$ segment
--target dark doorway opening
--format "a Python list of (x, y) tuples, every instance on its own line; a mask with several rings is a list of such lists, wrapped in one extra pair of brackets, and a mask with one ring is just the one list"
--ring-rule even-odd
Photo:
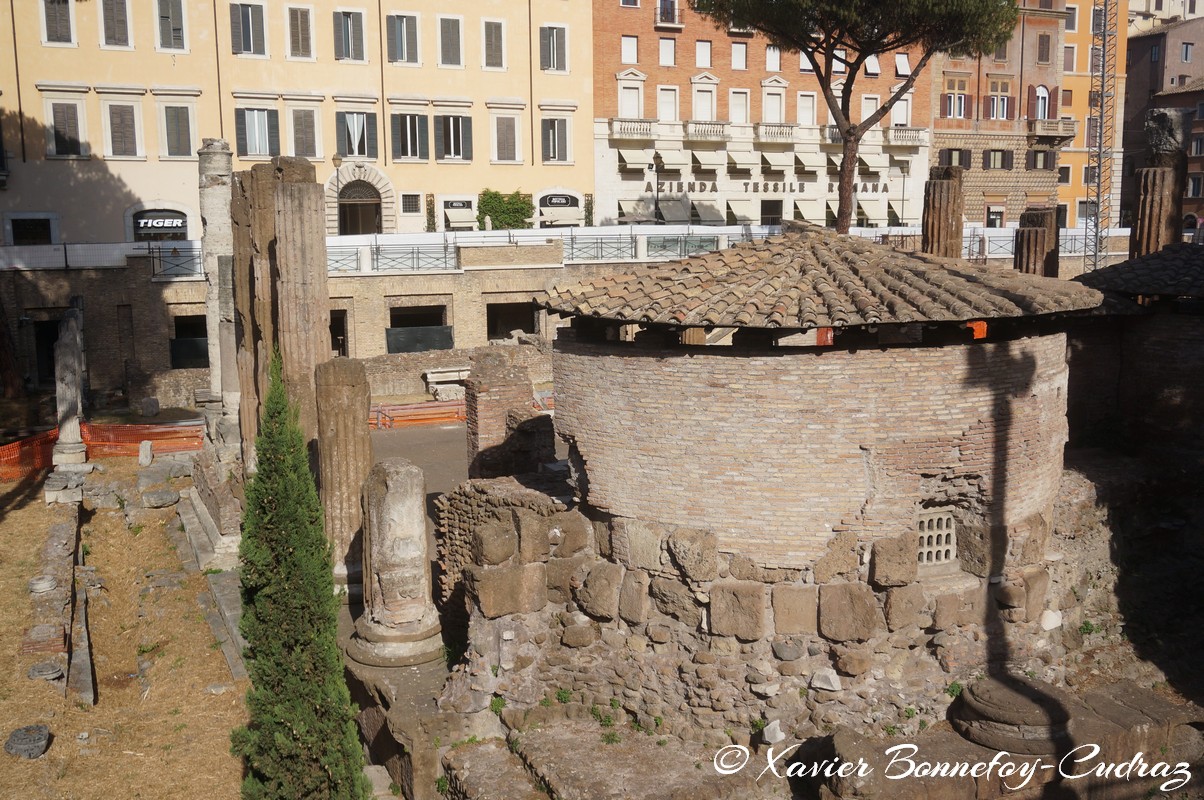
[(491, 340), (508, 339), (512, 331), (519, 330), (525, 333), (536, 333), (535, 306), (529, 302), (517, 303), (492, 303), (487, 305), (487, 318), (488, 338)]
[(332, 357), (348, 357), (347, 329), (347, 311), (342, 309), (332, 309), (330, 313), (330, 334)]
[(59, 320), (37, 321), (33, 322), (35, 345), (37, 380), (38, 386), (50, 386), (54, 385), (55, 375), (54, 348), (57, 342), (59, 333)]
[(347, 184), (340, 190), (338, 203), (339, 235), (381, 234), (381, 198), (379, 192), (368, 181), (356, 180)]

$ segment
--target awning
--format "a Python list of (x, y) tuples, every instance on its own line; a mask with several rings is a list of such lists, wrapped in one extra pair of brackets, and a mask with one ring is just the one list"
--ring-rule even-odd
[(679, 150), (657, 150), (662, 162), (662, 169), (672, 171), (682, 171), (689, 167), (690, 162), (684, 152)]
[(662, 198), (659, 202), (661, 215), (666, 223), (673, 223), (688, 224), (690, 221), (690, 211), (688, 201), (683, 198)]
[(579, 226), (584, 223), (584, 210), (579, 207), (543, 207), (539, 209), (540, 215), (540, 222), (551, 225), (568, 226), (574, 225)]
[(619, 149), (618, 153), (620, 160), (620, 168), (630, 170), (645, 170), (652, 161), (651, 151), (635, 149)]
[(795, 219), (801, 219), (821, 225), (825, 223), (824, 203), (822, 198), (812, 198), (803, 200), (797, 199), (793, 202), (796, 213)]
[(648, 202), (643, 200), (619, 200), (619, 206), (623, 216), (618, 220), (622, 223), (652, 222), (655, 218), (653, 211)]
[(817, 173), (825, 169), (827, 161), (827, 157), (823, 153), (801, 152), (795, 152), (794, 156), (802, 170), (808, 172)]
[(861, 171), (865, 171), (877, 173), (886, 173), (889, 168), (889, 155), (881, 152), (859, 152), (858, 157), (861, 164)]
[(746, 199), (734, 199), (727, 202), (728, 207), (738, 223), (759, 223), (759, 215), (755, 214), (753, 208), (753, 201)]
[(909, 61), (909, 57), (907, 53), (895, 53), (895, 68), (897, 77), (905, 77), (911, 75), (911, 67)]
[(827, 201), (827, 207), (834, 215), (839, 213), (839, 200), (829, 199)]
[(477, 213), (471, 209), (455, 208), (445, 208), (444, 212), (447, 222), (448, 228), (456, 230), (465, 229), (470, 229), (475, 230), (477, 226)]
[(715, 202), (709, 201), (696, 201), (692, 204), (702, 224), (717, 224), (721, 225), (726, 223), (726, 216), (724, 212)]
[(842, 155), (827, 154), (827, 163), (826, 165), (829, 172), (839, 172), (842, 160)]
[(737, 169), (744, 170), (751, 170), (756, 167), (758, 162), (755, 153), (747, 151), (736, 151), (728, 150), (727, 153), (730, 161)]
[(761, 154), (764, 161), (769, 169), (777, 171), (784, 171), (792, 168), (794, 159), (793, 154), (788, 152), (762, 151)]
[(707, 170), (719, 170), (723, 169), (727, 161), (724, 151), (704, 150), (694, 150), (692, 153), (693, 158), (702, 169)]

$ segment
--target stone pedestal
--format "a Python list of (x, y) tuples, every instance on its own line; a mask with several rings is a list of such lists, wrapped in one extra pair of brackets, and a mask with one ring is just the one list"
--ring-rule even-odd
[(431, 571), (427, 543), (424, 475), (420, 469), (405, 459), (395, 458), (376, 463), (363, 486), (363, 613), (356, 622), (356, 631), (348, 645), (348, 655), (359, 663), (376, 666), (403, 666), (438, 660), (442, 653), (439, 618), (432, 599)]
[(1016, 271), (1027, 274), (1039, 275), (1043, 273), (1046, 251), (1047, 232), (1044, 228), (1030, 227), (1021, 227), (1016, 229), (1013, 258), (1013, 267)]
[(367, 421), (370, 405), (370, 389), (363, 361), (341, 358), (318, 365), (315, 372), (317, 407), (320, 496), (325, 510), (325, 529), (333, 549), (333, 565), (336, 588), (346, 587), (348, 596), (358, 596), (361, 588), (362, 547), (361, 526), (362, 520), (361, 491), (372, 464), (371, 441)]
[[(1042, 250), (1038, 259), (1031, 262), (1033, 270), (1030, 274), (1042, 275), (1046, 277), (1059, 277), (1059, 230), (1057, 226), (1057, 213), (1055, 208), (1037, 207), (1028, 207), (1021, 215), (1019, 221), (1019, 229), (1040, 229), (1045, 232), (1041, 242)], [(1029, 240), (1026, 245), (1033, 248), (1037, 243)], [(1031, 272), (1027, 268), (1018, 271)]]
[(961, 258), (963, 215), (962, 167), (933, 167), (930, 172), (930, 177), (925, 186), (922, 226), (922, 252), (941, 257)]
[(1167, 245), (1181, 241), (1182, 233), (1182, 192), (1175, 169), (1170, 167), (1158, 167), (1138, 170), (1136, 174), (1139, 187), (1137, 219), (1131, 230), (1129, 257), (1134, 258), (1159, 251)]

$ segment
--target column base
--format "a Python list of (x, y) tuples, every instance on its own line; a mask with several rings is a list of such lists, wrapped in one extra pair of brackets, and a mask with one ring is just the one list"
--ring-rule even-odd
[(443, 657), (443, 643), (440, 626), (437, 622), (431, 626), (422, 628), (412, 634), (400, 633), (368, 621), (362, 616), (356, 623), (356, 629), (347, 646), (347, 655), (355, 661), (366, 666), (383, 667), (409, 666), (437, 661)]
[(52, 462), (55, 465), (68, 464), (81, 464), (87, 462), (86, 445), (82, 443), (60, 443), (54, 445), (52, 453)]

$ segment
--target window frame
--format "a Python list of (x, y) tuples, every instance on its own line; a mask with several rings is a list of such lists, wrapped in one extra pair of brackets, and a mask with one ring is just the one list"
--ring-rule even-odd
[[(191, 98), (183, 98), (167, 97), (158, 99), (156, 112), (159, 137), (159, 159), (173, 161), (197, 161), (196, 118), (196, 102)], [(183, 108), (187, 110), (189, 127), (188, 134), (188, 152), (184, 155), (174, 155), (169, 152), (171, 143), (167, 123), (167, 109), (169, 108)]]
[[(728, 94), (728, 122), (736, 124), (751, 124), (751, 91), (744, 88), (730, 88)], [(732, 117), (732, 109), (736, 106), (732, 101), (741, 96), (743, 100), (742, 106), (744, 111), (744, 119), (737, 123)]]
[[(44, 98), (46, 126), (46, 142), (45, 157), (49, 160), (82, 160), (91, 158), (91, 148), (87, 133), (87, 124), (86, 103), (82, 97), (57, 95), (49, 95)], [(70, 105), (76, 108), (76, 124), (78, 135), (79, 152), (69, 153), (58, 153), (56, 146), (56, 132), (54, 122), (54, 105)]]
[[(569, 26), (564, 23), (546, 23), (539, 26), (540, 46), (540, 71), (555, 74), (569, 74), (571, 62), (569, 31)], [(563, 38), (563, 64), (557, 64), (556, 59), (557, 52), (555, 35), (553, 31), (560, 31), (559, 36)], [(549, 31), (549, 59), (545, 67), (543, 58), (542, 43), (545, 30)]]
[[(435, 157), (436, 163), (472, 163), (471, 133), (472, 129), (472, 117), (468, 114), (433, 114), (432, 124), (434, 128), (432, 139), (436, 140), (434, 145), (443, 144), (443, 155), (439, 157), (437, 148)], [(449, 144), (458, 143), (458, 154), (448, 155)], [(438, 135), (438, 119), (443, 119), (443, 138)], [(450, 132), (449, 123), (454, 120), (455, 133)], [(465, 124), (467, 120), (468, 134), (465, 134)], [(467, 141), (468, 147), (464, 146)]]
[[(436, 47), (437, 67), (447, 69), (465, 69), (464, 46), (464, 15), (452, 15), (440, 14), (435, 16), (437, 24)], [(457, 23), (458, 42), (457, 47), (459, 55), (458, 63), (444, 61), (445, 52), (444, 21), (453, 21)]]
[[(626, 34), (620, 34), (620, 63), (624, 65), (638, 65), (639, 61), (639, 39), (638, 35)], [(631, 53), (629, 58), (628, 49), (629, 44), (631, 47)]]
[(46, 13), (48, 0), (42, 0), (39, 4), (41, 19), (41, 45), (51, 47), (78, 47), (77, 22), (75, 12), (75, 0), (64, 0), (67, 10), (67, 21), (69, 36), (68, 40), (51, 40), (49, 36), (49, 19)]
[[(1053, 36), (1048, 33), (1038, 33), (1035, 57), (1035, 63), (1040, 64), (1052, 64), (1052, 58)], [(1044, 47), (1044, 58), (1042, 58), (1042, 50)]]
[[(342, 63), (346, 62), (358, 64), (367, 63), (367, 51), (366, 14), (363, 9), (340, 7), (334, 8), (332, 13), (339, 16), (339, 24), (334, 31), (334, 58), (336, 62)], [(359, 21), (359, 42), (355, 41), (356, 24), (355, 19), (358, 15)], [(359, 49), (359, 58), (354, 54), (357, 44)], [(338, 43), (342, 37), (341, 48)], [(338, 54), (342, 48), (343, 56)]]
[[(812, 127), (818, 125), (818, 94), (814, 91), (798, 91), (796, 94), (796, 118), (800, 126)], [(811, 104), (811, 114), (809, 120), (804, 120), (803, 115), (803, 105), (801, 101), (805, 97), (810, 98)]]
[[(286, 46), (284, 50), (286, 60), (295, 61), (312, 62), (317, 60), (314, 38), (315, 25), (314, 24), (315, 14), (313, 5), (288, 4), (284, 10), (285, 20)], [(294, 54), (292, 49), (293, 35), (293, 11), (304, 11), (307, 19), (307, 30), (306, 45), (309, 51), (308, 55), (302, 55)]]
[[(146, 161), (145, 140), (142, 122), (141, 105), (141, 98), (102, 98), (100, 103), (101, 107), (101, 123), (104, 146), (104, 156), (106, 160), (135, 161)], [(111, 115), (113, 107), (126, 107), (132, 109), (132, 121), (134, 129), (134, 151), (131, 155), (127, 153), (117, 154), (113, 146), (113, 136)]]
[[(541, 163), (547, 165), (573, 165), (572, 130), (572, 117), (568, 115), (553, 115), (540, 117)], [(560, 146), (550, 159), (547, 156), (545, 135), (549, 128), (554, 132), (561, 122), (564, 133), (559, 142)]]
[[(422, 43), (421, 38), (422, 28), (419, 14), (415, 12), (400, 11), (386, 15), (385, 26), (385, 35), (386, 41), (384, 58), (390, 65), (414, 68), (422, 66)], [(412, 20), (414, 31), (413, 42), (414, 50), (412, 59), (393, 59), (389, 58), (390, 40), (394, 23), (390, 21), (396, 18)], [(407, 51), (406, 43), (405, 26), (401, 23), (397, 24), (402, 24), (398, 55), (411, 55)]]
[[(390, 155), (394, 163), (424, 163), (430, 161), (430, 115), (422, 113), (417, 109), (406, 108), (399, 110), (389, 110), (389, 133)], [(399, 137), (393, 138), (394, 118), (402, 118), (398, 125)], [(396, 145), (403, 141), (407, 146), (405, 150), (410, 151), (403, 154)], [(417, 120), (412, 126), (406, 123), (410, 119)]]
[(662, 37), (658, 39), (658, 65), (662, 67), (676, 67), (676, 37)]
[(1181, 63), (1191, 63), (1194, 49), (1194, 42), (1181, 42)]
[(777, 73), (781, 72), (782, 56), (781, 49), (774, 45), (766, 45), (765, 60), (766, 64), (765, 69), (766, 72)]
[[(656, 88), (656, 118), (658, 122), (677, 122), (681, 121), (680, 97), (680, 91), (678, 86), (674, 85), (658, 85)], [(661, 101), (662, 95), (668, 95), (671, 92), (673, 96), (674, 114), (672, 119), (664, 119), (661, 114)]]
[(155, 15), (157, 31), (155, 37), (155, 48), (156, 52), (176, 54), (185, 54), (190, 53), (188, 30), (188, 22), (187, 3), (183, 0), (179, 0), (180, 20), (180, 33), (181, 47), (177, 48), (164, 45), (162, 38), (162, 27), (164, 18), (162, 14), (162, 8), (165, 3), (170, 4), (173, 0), (156, 0)]
[[(508, 71), (507, 27), (505, 18), (481, 18), (481, 69), (485, 71)], [(488, 40), (487, 27), (491, 24), (500, 25), (501, 35), (501, 65), (490, 65), (487, 60), (488, 48)]]
[[(335, 152), (343, 158), (365, 161), (376, 161), (379, 157), (379, 117), (375, 111), (358, 108), (336, 108)], [(363, 127), (361, 133), (363, 148), (362, 153), (357, 147), (353, 148), (350, 127), (347, 127), (345, 141), (338, 125), (340, 120), (347, 126), (352, 116), (362, 117)], [(348, 144), (345, 152), (341, 147), (344, 141)]]
[[(711, 69), (713, 62), (713, 42), (710, 40), (696, 40), (695, 53), (695, 64), (696, 68)], [(703, 63), (703, 59), (700, 57), (704, 49), (706, 54), (705, 63)]]
[[(270, 58), (271, 50), (269, 46), (268, 23), (266, 8), (264, 3), (256, 2), (233, 2), (229, 4), (232, 10), (230, 19), (231, 45), (232, 54), (240, 57), (266, 59)], [(259, 18), (262, 29), (261, 36), (263, 51), (259, 52), (255, 51), (255, 34), (253, 25), (248, 28), (247, 21), (243, 19), (243, 10), (259, 8)], [(233, 8), (238, 8), (240, 19), (239, 23), (241, 36), (238, 44), (239, 50), (234, 50)], [(252, 10), (247, 16), (251, 23), (254, 23), (255, 15)], [(241, 49), (249, 35), (250, 49)]]
[[(517, 113), (503, 113), (495, 112), (490, 115), (491, 145), (491, 163), (511, 165), (524, 163), (522, 147), (521, 115)], [(499, 122), (504, 119), (510, 120), (514, 126), (514, 156), (511, 160), (501, 158), (499, 147), (500, 139), (498, 127)]]
[[(748, 71), (748, 46), (747, 42), (732, 42), (730, 55), (731, 57), (731, 69), (734, 71)], [(741, 53), (740, 66), (737, 66), (737, 53)]]
[[(271, 115), (274, 111), (277, 115), (277, 132), (279, 136), (279, 113), (277, 108), (266, 106), (240, 106), (235, 108), (235, 126), (236, 130), (235, 143), (235, 153), (238, 158), (250, 160), (267, 160), (279, 154), (280, 145), (279, 138), (273, 143), (271, 135)], [(251, 148), (251, 132), (249, 123), (251, 114), (255, 114), (257, 119), (259, 114), (263, 114), (264, 136), (266, 138), (267, 152), (260, 152)], [(245, 154), (238, 154), (237, 149), (237, 118), (240, 111), (242, 112), (244, 121), (244, 133), (247, 145)]]
[[(288, 130), (289, 151), (292, 156), (313, 161), (325, 161), (323, 143), (321, 117), (321, 106), (317, 103), (306, 103), (304, 104), (288, 104), (285, 108)], [(297, 128), (295, 116), (297, 112), (306, 112), (310, 114), (313, 122), (313, 133), (314, 153), (310, 155), (297, 153)]]
[(99, 30), (99, 47), (103, 50), (128, 51), (134, 49), (134, 35), (135, 27), (131, 12), (131, 0), (119, 0), (123, 3), (125, 10), (125, 32), (126, 44), (110, 44), (106, 42), (106, 29), (105, 0), (95, 0), (98, 12), (97, 19)]

